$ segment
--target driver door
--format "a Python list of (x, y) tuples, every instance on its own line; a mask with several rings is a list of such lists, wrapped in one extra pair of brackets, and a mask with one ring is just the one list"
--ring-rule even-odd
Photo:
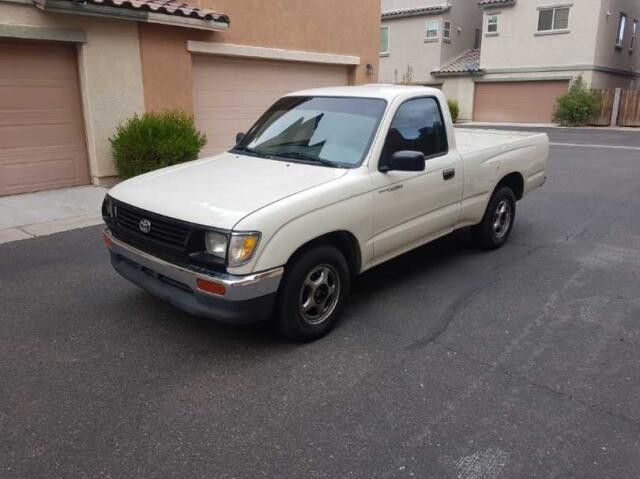
[[(449, 151), (444, 120), (438, 101), (433, 96), (407, 100), (399, 107), (391, 124), (378, 163), (378, 169), (371, 175), (376, 189), (374, 193), (374, 262), (380, 262), (450, 232), (458, 221), (463, 187), (463, 174), (459, 156), (455, 151)], [(395, 151), (422, 151), (426, 159), (424, 172), (391, 171), (384, 173), (378, 170)]]

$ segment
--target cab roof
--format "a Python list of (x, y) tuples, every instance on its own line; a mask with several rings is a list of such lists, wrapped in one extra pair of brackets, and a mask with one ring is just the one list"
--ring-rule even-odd
[(414, 86), (387, 84), (366, 84), (368, 85), (354, 86), (330, 87), (305, 90), (290, 93), (285, 96), (321, 96), (344, 97), (369, 98), (378, 98), (390, 101), (399, 96), (426, 95), (436, 95), (441, 94), (440, 90), (434, 88), (422, 86)]

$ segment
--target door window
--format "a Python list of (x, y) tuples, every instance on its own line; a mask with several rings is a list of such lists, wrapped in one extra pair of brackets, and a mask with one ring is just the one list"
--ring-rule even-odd
[(380, 163), (382, 166), (393, 153), (406, 150), (422, 152), (428, 158), (445, 154), (448, 150), (446, 131), (441, 111), (436, 98), (427, 97), (410, 100), (401, 105), (396, 114), (389, 129), (381, 157)]

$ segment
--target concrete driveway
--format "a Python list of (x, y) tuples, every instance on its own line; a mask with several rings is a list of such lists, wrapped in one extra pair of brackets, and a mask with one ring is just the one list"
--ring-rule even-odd
[(199, 320), (160, 302), (119, 278), (111, 269), (96, 227), (0, 246), (0, 477), (11, 477), (396, 478), (640, 478), (640, 132), (597, 132), (554, 130), (552, 150), (550, 179), (543, 189), (519, 204), (517, 223), (508, 246), (490, 254), (473, 249), (464, 230), (371, 271), (356, 281), (352, 303), (341, 325), (327, 338), (309, 345), (290, 345), (276, 338), (267, 326), (231, 328)]

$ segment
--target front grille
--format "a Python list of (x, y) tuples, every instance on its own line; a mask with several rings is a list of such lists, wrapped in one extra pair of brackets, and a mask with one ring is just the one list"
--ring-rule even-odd
[[(144, 235), (158, 244), (170, 248), (168, 249), (184, 250), (191, 232), (191, 228), (174, 220), (156, 215), (150, 213), (118, 202), (116, 209), (116, 222), (119, 227), (138, 236)], [(148, 220), (151, 224), (149, 233), (143, 233), (140, 228), (140, 221)]]
[[(213, 228), (183, 221), (154, 213), (111, 199), (113, 206), (113, 217), (104, 218), (116, 238), (140, 250), (167, 261), (185, 267), (200, 267), (215, 271), (225, 271), (225, 260), (204, 253), (205, 247), (205, 232)], [(149, 220), (150, 228), (147, 233), (142, 231), (140, 225), (142, 220)], [(216, 229), (215, 231), (226, 233)]]

